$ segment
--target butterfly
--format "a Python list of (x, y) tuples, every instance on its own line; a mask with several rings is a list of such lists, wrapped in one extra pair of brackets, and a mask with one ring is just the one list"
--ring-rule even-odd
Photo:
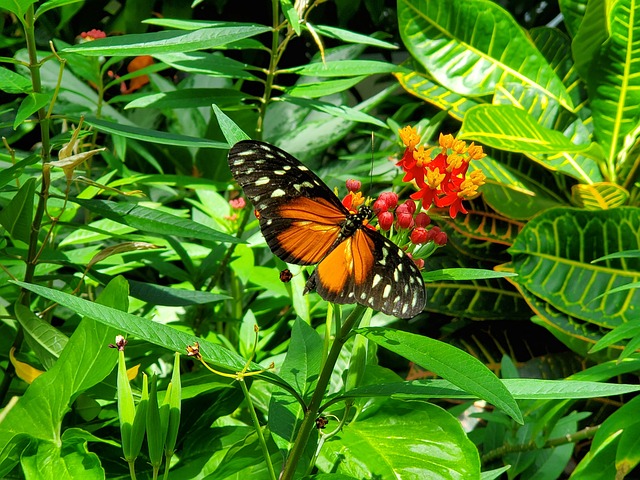
[(426, 302), (426, 293), (422, 275), (412, 259), (396, 245), (367, 223), (374, 213), (368, 206), (363, 206), (355, 213), (349, 211), (323, 181), (293, 156), (270, 144), (257, 141), (245, 140), (237, 143), (230, 150), (228, 160), (232, 174), (256, 209), (262, 233), (273, 253), (287, 263), (302, 265), (318, 265), (306, 283), (304, 294), (314, 290), (326, 301), (341, 304), (357, 303), (384, 313), (402, 318), (411, 318), (422, 311)]

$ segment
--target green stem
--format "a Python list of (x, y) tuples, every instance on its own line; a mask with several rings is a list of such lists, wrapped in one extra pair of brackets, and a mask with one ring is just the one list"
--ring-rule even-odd
[[(44, 214), (46, 198), (49, 186), (46, 173), (43, 167), (43, 180), (40, 194), (31, 228), (24, 281), (28, 283), (32, 282), (37, 262), (37, 251), (38, 239)], [(40, 71), (41, 66), (38, 61), (34, 27), (35, 17), (33, 4), (27, 10), (25, 21), (25, 36), (29, 58), (29, 69), (34, 93), (41, 93), (42, 89)], [(38, 115), (42, 148), (41, 146), (42, 167), (50, 161), (49, 119), (44, 107), (38, 110)], [(23, 290), (22, 295), (22, 303), (28, 306), (30, 297), (29, 291)]]
[(299, 461), (305, 449), (319, 412), (320, 406), (324, 397), (336, 363), (344, 344), (347, 340), (352, 330), (362, 317), (366, 307), (357, 304), (352, 313), (344, 322), (332, 345), (319, 377), (316, 388), (308, 407), (295, 440), (294, 445), (286, 461), (280, 480), (289, 480), (293, 478)]
[(248, 405), (248, 409), (252, 419), (263, 453), (270, 477), (272, 480), (276, 480), (277, 478), (270, 456), (268, 447), (266, 442), (250, 396), (249, 392), (243, 379), (240, 379), (239, 382)]
[(256, 128), (256, 132), (258, 139), (262, 139), (263, 127), (267, 106), (270, 100), (277, 67), (278, 57), (277, 53), (278, 49), (280, 31), (278, 22), (279, 18), (279, 0), (272, 0), (272, 17), (273, 21), (272, 38), (270, 53), (270, 60), (268, 69), (266, 73), (265, 86), (264, 92), (260, 102), (259, 113)]

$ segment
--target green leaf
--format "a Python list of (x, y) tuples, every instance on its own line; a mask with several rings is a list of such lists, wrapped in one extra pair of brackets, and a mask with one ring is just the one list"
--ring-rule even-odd
[(200, 73), (214, 77), (218, 77), (251, 80), (257, 80), (254, 75), (246, 71), (247, 65), (229, 58), (216, 54), (201, 52), (178, 52), (174, 53), (154, 55), (158, 60), (181, 71), (192, 73)]
[(541, 126), (528, 114), (520, 108), (507, 105), (478, 105), (467, 112), (463, 125), (457, 137), (476, 141), (498, 149), (524, 153), (531, 155), (533, 159), (546, 168), (560, 171), (586, 183), (596, 182), (602, 179), (598, 164), (593, 160), (585, 156), (567, 154), (581, 152), (590, 148), (589, 144), (576, 145), (561, 133)]
[(95, 118), (90, 116), (85, 118), (85, 122), (100, 131), (125, 137), (159, 144), (201, 148), (207, 148), (228, 149), (229, 146), (221, 142), (200, 138), (181, 135), (165, 132), (137, 127)]
[(601, 14), (606, 15), (606, 41), (598, 49), (586, 71), (594, 126), (598, 141), (605, 152), (605, 157), (609, 164), (609, 170), (613, 171), (614, 162), (625, 141), (625, 137), (630, 134), (637, 136), (637, 119), (640, 115), (640, 76), (637, 64), (629, 60), (640, 57), (640, 31), (636, 20), (640, 14), (640, 4), (627, 0), (621, 0), (613, 3), (609, 9), (602, 8)]
[(514, 271), (520, 275), (514, 280), (528, 291), (564, 313), (594, 324), (611, 328), (640, 318), (640, 290), (631, 290), (610, 294), (612, 288), (640, 280), (640, 259), (612, 259), (594, 264), (591, 260), (623, 250), (638, 248), (637, 239), (640, 235), (640, 209), (627, 207), (602, 211), (587, 211), (569, 208), (557, 208), (546, 211), (526, 224), (509, 251), (512, 256)]
[[(501, 381), (514, 398), (520, 400), (581, 399), (621, 395), (640, 391), (640, 386), (627, 384), (613, 384), (591, 381), (567, 380), (513, 379), (502, 379)], [(362, 386), (337, 395), (330, 400), (330, 404), (350, 398), (391, 397), (405, 399), (431, 398), (458, 399), (475, 399), (479, 397), (456, 386), (447, 380), (434, 379), (432, 380), (419, 380), (402, 382), (384, 383)]]
[(270, 28), (262, 26), (253, 25), (251, 26), (225, 26), (209, 28), (186, 32), (178, 31), (164, 31), (152, 33), (124, 35), (104, 38), (66, 48), (62, 52), (75, 52), (90, 56), (130, 56), (151, 55), (171, 53), (182, 53), (191, 51), (221, 47), (232, 42), (267, 32)]
[(473, 280), (493, 278), (501, 278), (515, 276), (518, 275), (510, 272), (503, 272), (471, 268), (446, 268), (448, 269), (432, 270), (427, 272), (422, 275), (426, 282), (431, 282), (447, 280)]
[(140, 230), (149, 233), (164, 235), (174, 235), (201, 239), (201, 240), (216, 242), (237, 243), (241, 242), (237, 238), (223, 233), (189, 219), (184, 219), (162, 211), (156, 210), (133, 203), (123, 202), (115, 202), (103, 200), (88, 200), (74, 197), (73, 201), (93, 212), (111, 220)]
[(338, 435), (332, 437), (324, 444), (319, 461), (321, 469), (360, 478), (371, 478), (371, 471), (380, 479), (398, 478), (418, 478), (434, 480), (477, 479), (480, 474), (480, 462), (476, 446), (467, 438), (457, 419), (441, 408), (427, 403), (389, 401), (371, 416), (365, 414), (343, 427)]
[(487, 103), (483, 98), (467, 98), (446, 88), (438, 83), (431, 77), (427, 74), (416, 72), (405, 73), (399, 72), (394, 74), (401, 86), (409, 93), (446, 111), (450, 115), (458, 121), (462, 121), (466, 112), (471, 108), (481, 103)]
[(21, 22), (24, 21), (24, 17), (27, 10), (31, 5), (37, 2), (37, 0), (10, 0), (3, 3), (2, 7), (15, 14)]
[(505, 412), (518, 422), (523, 423), (522, 415), (517, 404), (507, 389), (495, 375), (483, 364), (478, 360), (465, 352), (445, 343), (422, 336), (387, 328), (375, 327), (356, 329), (359, 334), (388, 349), (448, 380), (453, 384), (491, 403)]
[(27, 307), (18, 302), (15, 306), (16, 316), (24, 331), (27, 342), (40, 361), (47, 369), (51, 367), (59, 357), (68, 342), (68, 337), (52, 325), (36, 315)]
[(6, 68), (0, 66), (0, 90), (10, 94), (22, 94), (32, 92), (32, 86), (29, 79)]
[(21, 463), (27, 478), (50, 479), (57, 479), (100, 480), (105, 478), (105, 472), (97, 454), (88, 450), (86, 436), (91, 435), (79, 429), (72, 428), (65, 431), (62, 436), (61, 443), (57, 444), (53, 442), (40, 441), (36, 443), (36, 448), (30, 449), (22, 456)]
[(476, 96), (493, 94), (497, 86), (513, 82), (520, 83), (536, 89), (554, 99), (571, 111), (572, 101), (560, 79), (549, 65), (543, 55), (536, 49), (528, 35), (508, 13), (494, 2), (479, 0), (398, 0), (398, 19), (401, 38), (412, 56), (421, 63), (436, 80), (450, 90), (460, 94)]
[(233, 145), (242, 140), (249, 140), (250, 138), (238, 125), (221, 110), (215, 103), (212, 107), (221, 130), (225, 138), (229, 145)]
[(331, 77), (358, 76), (380, 74), (399, 72), (410, 73), (406, 68), (393, 64), (379, 61), (363, 60), (341, 60), (325, 63), (319, 62), (311, 63), (297, 67), (286, 68), (282, 73), (295, 73), (301, 75), (320, 77)]
[[(16, 405), (7, 414), (0, 430), (0, 444), (5, 445), (16, 435), (28, 434), (33, 438), (42, 441), (38, 444), (52, 455), (33, 460), (38, 462), (33, 466), (44, 469), (50, 460), (52, 469), (59, 468), (59, 462), (64, 462), (63, 456), (67, 453), (64, 449), (64, 434), (61, 443), (60, 432), (63, 418), (75, 396), (100, 382), (112, 371), (117, 359), (117, 352), (107, 346), (114, 339), (117, 332), (96, 322), (91, 318), (84, 318), (76, 329), (59, 358), (52, 368), (35, 379)], [(99, 297), (98, 301), (123, 308), (127, 307), (127, 294), (126, 281), (118, 278), (108, 285)], [(98, 307), (124, 313), (114, 308), (86, 302)]]
[(390, 49), (398, 49), (398, 46), (378, 39), (373, 36), (364, 35), (347, 30), (330, 26), (318, 25), (312, 25), (316, 32), (326, 37), (337, 39), (347, 43), (351, 43), (374, 46), (376, 47)]
[[(81, 315), (85, 315), (95, 319), (99, 322), (114, 328), (120, 333), (126, 333), (144, 339), (149, 342), (163, 347), (171, 351), (184, 352), (187, 345), (191, 345), (196, 340), (200, 342), (200, 352), (204, 359), (214, 367), (232, 371), (240, 371), (245, 366), (246, 360), (222, 346), (200, 339), (195, 336), (153, 321), (118, 310), (75, 297), (57, 290), (22, 282), (13, 283), (62, 305)], [(266, 372), (263, 376), (275, 380), (280, 378)], [(259, 365), (252, 364), (252, 369), (261, 369)], [(280, 379), (279, 384), (285, 384)]]
[(315, 98), (335, 94), (347, 90), (354, 86), (366, 78), (364, 75), (350, 78), (303, 84), (298, 84), (284, 89), (286, 93), (292, 96)]
[(51, 99), (51, 95), (42, 93), (29, 93), (22, 101), (16, 115), (13, 126), (14, 130), (28, 118), (40, 109), (48, 105)]
[(358, 110), (342, 105), (335, 105), (331, 103), (310, 99), (287, 95), (283, 95), (281, 99), (292, 104), (326, 113), (330, 115), (354, 122), (368, 123), (378, 126), (382, 128), (386, 128), (386, 124), (380, 120), (372, 116)]
[[(313, 393), (320, 372), (322, 359), (323, 343), (318, 333), (298, 317), (293, 325), (289, 347), (279, 373), (283, 379), (293, 386), (301, 396), (306, 397)], [(286, 452), (290, 449), (295, 438), (301, 421), (305, 413), (304, 406), (300, 404), (286, 392), (277, 391), (272, 395), (269, 407), (270, 428), (275, 442), (281, 450)]]
[(292, 4), (290, 0), (280, 0), (280, 5), (283, 13), (285, 17), (297, 35), (300, 36), (301, 32), (300, 19), (297, 12), (295, 8)]
[(176, 306), (203, 305), (232, 298), (222, 294), (216, 294), (209, 292), (176, 288), (131, 280), (129, 280), (131, 291), (131, 296), (145, 301), (153, 305)]
[(32, 221), (34, 210), (34, 198), (37, 180), (31, 176), (22, 186), (4, 209), (0, 213), (0, 223), (10, 234), (15, 239), (28, 244), (30, 238)]
[(207, 107), (213, 104), (217, 104), (222, 107), (231, 106), (236, 106), (249, 96), (237, 90), (221, 88), (222, 89), (195, 88), (189, 89), (157, 93), (141, 96), (130, 102), (124, 107), (125, 109), (142, 108), (173, 109)]
[(78, 3), (84, 0), (49, 0), (39, 5), (35, 13), (35, 18), (38, 19), (41, 15), (50, 10), (75, 3)]

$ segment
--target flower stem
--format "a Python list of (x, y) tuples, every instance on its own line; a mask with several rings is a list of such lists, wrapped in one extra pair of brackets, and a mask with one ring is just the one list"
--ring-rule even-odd
[(289, 480), (293, 478), (299, 461), (305, 449), (312, 430), (315, 426), (315, 422), (319, 412), (320, 406), (324, 397), (336, 363), (342, 348), (349, 336), (352, 330), (358, 323), (364, 314), (366, 307), (357, 304), (350, 316), (345, 320), (332, 345), (317, 382), (317, 385), (304, 417), (292, 448), (286, 461), (280, 480)]

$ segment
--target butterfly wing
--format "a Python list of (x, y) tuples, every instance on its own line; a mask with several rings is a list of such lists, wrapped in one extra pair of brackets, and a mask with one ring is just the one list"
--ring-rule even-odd
[(287, 263), (306, 265), (316, 264), (323, 259), (334, 245), (340, 234), (341, 226), (349, 212), (329, 188), (311, 171), (291, 155), (276, 147), (266, 143), (248, 140), (236, 143), (230, 151), (228, 159), (232, 174), (259, 213), (260, 225), (264, 236), (273, 253)]
[(350, 237), (344, 240), (321, 261), (307, 283), (306, 291), (315, 289), (321, 297), (328, 301), (341, 304), (350, 303), (358, 303), (384, 313), (402, 318), (410, 318), (423, 311), (426, 301), (426, 292), (422, 275), (412, 259), (408, 256), (396, 245), (376, 231), (366, 228), (360, 228)]

